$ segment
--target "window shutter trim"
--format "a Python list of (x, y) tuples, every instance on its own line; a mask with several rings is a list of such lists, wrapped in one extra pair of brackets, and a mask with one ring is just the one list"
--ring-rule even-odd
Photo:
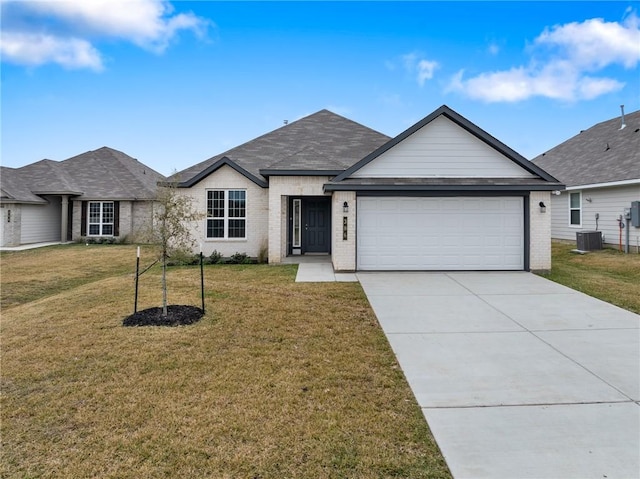
[(81, 236), (86, 236), (87, 234), (87, 201), (82, 201), (81, 206)]
[(120, 201), (114, 201), (114, 236), (118, 237), (119, 235), (119, 219), (120, 205)]

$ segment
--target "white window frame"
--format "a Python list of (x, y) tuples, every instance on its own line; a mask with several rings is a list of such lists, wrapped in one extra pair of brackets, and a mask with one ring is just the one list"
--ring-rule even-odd
[[(206, 240), (216, 240), (245, 241), (247, 238), (248, 225), (247, 212), (247, 189), (231, 189), (213, 188), (206, 190), (206, 195), (205, 234)], [(244, 216), (231, 216), (233, 212), (230, 206), (232, 200), (229, 194), (238, 192), (244, 193)], [(215, 216), (214, 208), (209, 206), (210, 196), (214, 192), (223, 192), (223, 207), (222, 216)], [(230, 221), (237, 221), (244, 221), (244, 236), (240, 237), (229, 237), (230, 226)], [(216, 221), (222, 221), (223, 236), (209, 236), (209, 221)], [(210, 201), (215, 201), (212, 197)]]
[[(580, 191), (574, 192), (576, 191), (570, 191), (568, 195), (568, 226), (576, 228), (582, 228), (582, 192)], [(572, 211), (578, 211), (579, 215), (579, 224), (572, 224)], [(578, 195), (578, 207), (572, 207), (572, 195)]]
[[(88, 201), (87, 206), (87, 236), (96, 237), (102, 236), (113, 237), (115, 230), (115, 201)], [(99, 209), (98, 213), (99, 217), (97, 221), (92, 221), (92, 205), (99, 205)], [(105, 205), (111, 205), (110, 221), (107, 220), (110, 218), (105, 218)], [(91, 233), (91, 227), (97, 225), (99, 233)], [(105, 233), (104, 231), (109, 225), (111, 228), (111, 233)]]

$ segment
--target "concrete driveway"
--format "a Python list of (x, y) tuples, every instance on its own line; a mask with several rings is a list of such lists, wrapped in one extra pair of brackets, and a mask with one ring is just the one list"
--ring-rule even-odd
[(640, 478), (640, 316), (634, 314), (529, 273), (521, 272), (463, 272), (459, 273), (359, 273), (358, 277), (452, 472), (456, 478), (554, 479), (617, 478)]

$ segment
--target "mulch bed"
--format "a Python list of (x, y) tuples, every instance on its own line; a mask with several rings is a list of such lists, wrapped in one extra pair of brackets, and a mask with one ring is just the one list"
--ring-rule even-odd
[(163, 309), (160, 307), (149, 308), (135, 313), (127, 317), (123, 321), (123, 326), (174, 326), (189, 325), (195, 323), (201, 319), (204, 313), (201, 309), (194, 306), (182, 305), (169, 305), (167, 308), (167, 316), (163, 316)]

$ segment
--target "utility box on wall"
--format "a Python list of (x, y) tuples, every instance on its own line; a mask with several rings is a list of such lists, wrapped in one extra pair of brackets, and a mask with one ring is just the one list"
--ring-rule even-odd
[(585, 231), (583, 232), (576, 232), (577, 249), (583, 251), (587, 251), (598, 250), (602, 249), (602, 235), (600, 231)]
[(633, 201), (631, 204), (631, 225), (635, 227), (640, 227), (640, 201)]

